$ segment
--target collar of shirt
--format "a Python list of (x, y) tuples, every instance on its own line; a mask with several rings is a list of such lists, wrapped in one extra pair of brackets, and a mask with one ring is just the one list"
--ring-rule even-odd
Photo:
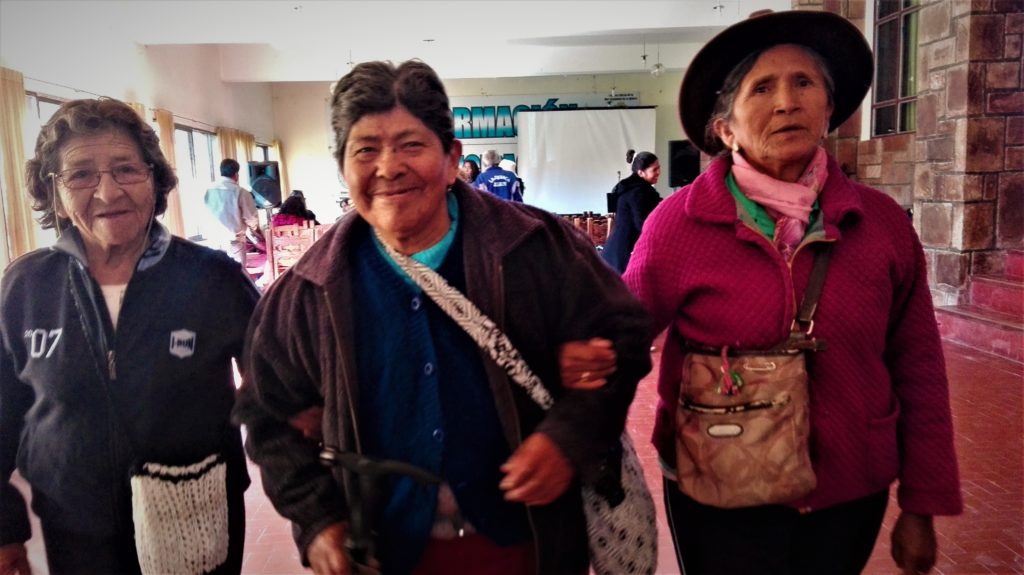
[[(435, 245), (414, 254), (410, 257), (435, 271), (440, 268), (454, 240), (457, 230), (459, 218), (459, 209), (457, 200), (452, 192), (448, 192), (446, 196), (447, 206), (451, 222), (448, 232)], [(412, 287), (419, 289), (416, 285), (386, 251), (375, 233), (371, 234), (376, 248), (393, 269)]]

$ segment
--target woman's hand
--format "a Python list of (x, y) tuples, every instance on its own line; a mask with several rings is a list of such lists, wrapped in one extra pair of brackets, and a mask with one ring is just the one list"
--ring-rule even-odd
[(564, 387), (574, 390), (586, 390), (599, 388), (607, 383), (607, 377), (616, 371), (616, 355), (610, 340), (599, 338), (593, 338), (585, 341), (574, 341), (563, 344), (559, 351), (559, 363), (561, 380)]
[(32, 572), (28, 560), (26, 546), (22, 543), (13, 543), (0, 546), (0, 575), (31, 575)]
[(351, 575), (352, 573), (344, 546), (347, 536), (347, 528), (345, 524), (339, 522), (328, 526), (317, 535), (310, 544), (307, 550), (307, 557), (315, 575)]
[(932, 516), (906, 512), (902, 512), (899, 517), (893, 529), (891, 537), (891, 552), (892, 556), (903, 575), (922, 575), (928, 573), (935, 564), (937, 548), (936, 538)]
[(505, 499), (509, 501), (521, 502), (527, 505), (544, 505), (556, 499), (566, 490), (574, 474), (574, 470), (566, 457), (549, 437), (542, 433), (532, 433), (500, 468), (505, 474), (498, 487), (505, 492)]
[(302, 432), (303, 436), (308, 439), (318, 442), (322, 440), (322, 428), (323, 407), (315, 406), (306, 409), (289, 418), (288, 423), (294, 428)]

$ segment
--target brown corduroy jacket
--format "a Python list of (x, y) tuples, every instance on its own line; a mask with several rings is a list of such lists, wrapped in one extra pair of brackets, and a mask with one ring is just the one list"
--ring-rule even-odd
[[(605, 452), (619, 437), (638, 382), (651, 368), (649, 353), (651, 335), (647, 315), (613, 270), (601, 261), (591, 243), (559, 216), (530, 206), (503, 201), (458, 182), (453, 189), (459, 205), (467, 296), (502, 328), (557, 401), (554, 407), (545, 413), (484, 353), (484, 364), (504, 432), (512, 451), (535, 430), (546, 433), (574, 465), (578, 478), (593, 480), (600, 475)], [(357, 345), (367, 345), (353, 331), (350, 237), (368, 224), (353, 211), (340, 221), (287, 273), (279, 278), (260, 302), (249, 329), (248, 381), (242, 390), (236, 416), (248, 426), (247, 450), (262, 470), (264, 487), (278, 511), (293, 522), (296, 540), (302, 554), (318, 532), (348, 515), (344, 485), (353, 478), (322, 468), (317, 461), (318, 449), (287, 423), (288, 418), (312, 406), (323, 405), (323, 443), (355, 452), (358, 405)], [(550, 505), (529, 508), (541, 573), (586, 572), (588, 560), (587, 541), (578, 480)], [(568, 391), (560, 387), (557, 356), (560, 343), (600, 336), (614, 341), (618, 369), (604, 388), (594, 391)]]

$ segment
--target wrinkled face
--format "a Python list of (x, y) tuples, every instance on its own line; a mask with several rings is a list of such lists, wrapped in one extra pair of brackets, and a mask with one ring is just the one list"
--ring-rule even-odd
[[(800, 47), (793, 45), (778, 45), (765, 51), (743, 79), (737, 92), (730, 120), (717, 120), (715, 130), (726, 146), (732, 148), (735, 143), (748, 161), (758, 169), (779, 179), (794, 181), (813, 156), (822, 138), (827, 132), (832, 109), (829, 103), (824, 77), (816, 62)], [(788, 177), (795, 171), (797, 176)]]
[[(73, 136), (64, 143), (59, 152), (61, 177), (57, 178), (58, 204), (58, 216), (69, 218), (80, 233), (89, 253), (99, 250), (107, 255), (121, 250), (128, 251), (139, 248), (142, 244), (155, 208), (155, 191), (152, 174), (146, 165), (141, 151), (133, 139), (121, 130), (112, 130), (92, 135)], [(145, 169), (149, 175), (143, 182), (118, 184), (111, 172), (134, 174), (140, 169)], [(87, 181), (89, 172), (101, 171), (99, 183), (94, 186), (76, 189), (68, 188), (76, 180)]]
[(450, 223), (446, 201), (446, 192), (458, 175), (458, 160), (461, 154), (461, 142), (455, 140), (450, 151), (446, 153), (438, 136), (401, 105), (387, 112), (363, 116), (351, 126), (346, 144), (342, 170), (357, 212), (374, 228), (384, 241), (404, 253), (409, 254), (428, 248), (438, 242), (447, 231)]
[(661, 171), (660, 161), (656, 161), (645, 169), (638, 172), (638, 175), (645, 181), (652, 185), (657, 184)]

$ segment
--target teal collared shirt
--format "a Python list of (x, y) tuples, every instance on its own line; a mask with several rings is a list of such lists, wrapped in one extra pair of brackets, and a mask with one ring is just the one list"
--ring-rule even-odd
[[(457, 200), (452, 192), (447, 192), (446, 201), (451, 223), (448, 231), (439, 242), (424, 250), (413, 254), (411, 258), (435, 271), (439, 269), (453, 243), (457, 230), (459, 218), (459, 208)], [(400, 275), (407, 284), (415, 288), (419, 289), (412, 280), (390, 256), (381, 243), (376, 234), (371, 234), (376, 248), (393, 269)]]

